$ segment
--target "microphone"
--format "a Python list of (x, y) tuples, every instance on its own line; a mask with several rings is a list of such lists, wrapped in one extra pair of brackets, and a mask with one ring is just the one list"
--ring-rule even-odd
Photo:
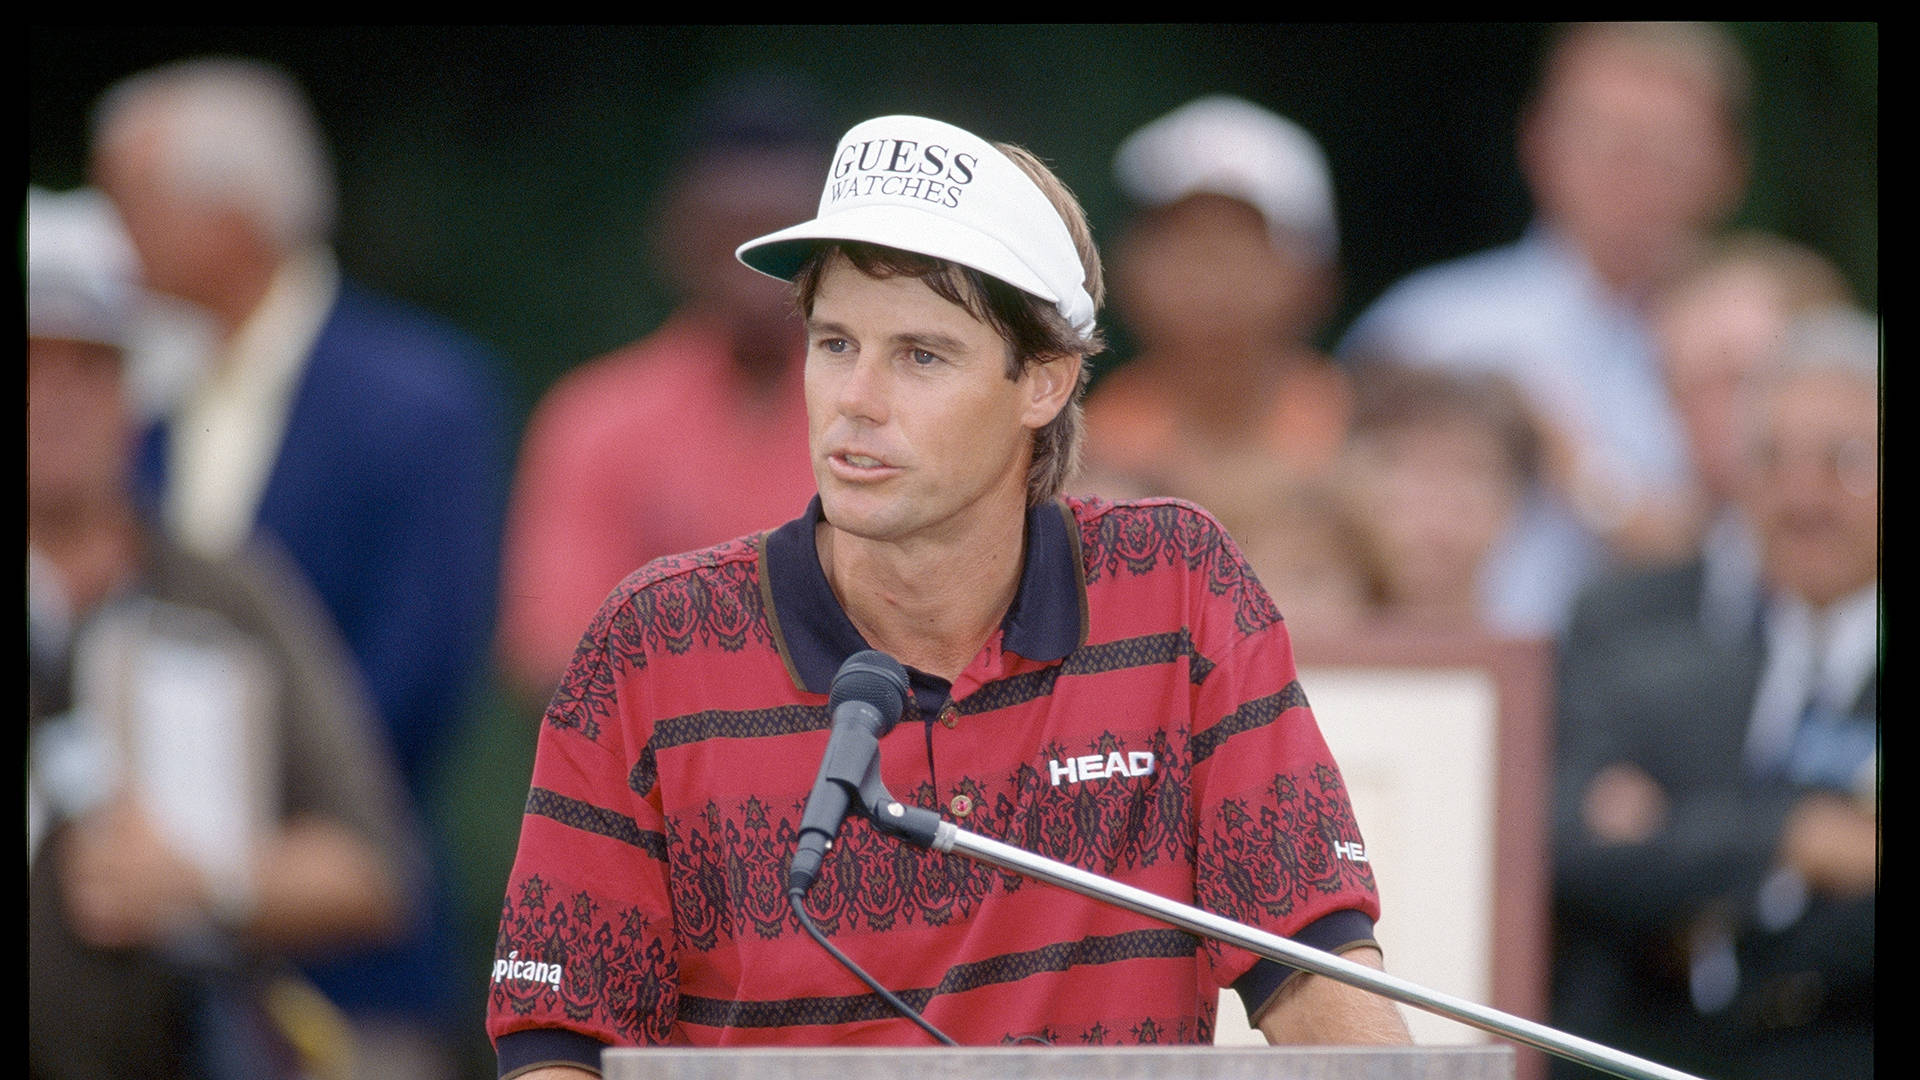
[(828, 706), (832, 729), (818, 774), (804, 812), (788, 877), (790, 893), (804, 893), (818, 877), (825, 853), (837, 833), (852, 800), (870, 773), (878, 775), (878, 740), (901, 718), (908, 698), (908, 679), (904, 667), (893, 657), (875, 650), (866, 650), (847, 658), (831, 682)]

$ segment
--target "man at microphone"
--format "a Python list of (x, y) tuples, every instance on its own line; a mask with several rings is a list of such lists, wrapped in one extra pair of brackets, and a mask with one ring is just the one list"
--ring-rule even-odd
[[(975, 832), (1377, 967), (1375, 884), (1344, 788), (1296, 679), (1286, 625), (1231, 541), (1203, 510), (1171, 500), (1118, 503), (1061, 497), (1078, 455), (1086, 359), (1099, 351), (1100, 264), (1083, 213), (1067, 189), (1029, 153), (927, 118), (889, 115), (852, 128), (834, 154), (816, 218), (743, 245), (743, 263), (792, 282), (807, 331), (806, 394), (817, 499), (785, 527), (644, 566), (614, 590), (589, 628), (546, 715), (490, 982), (489, 1023), (504, 1077), (592, 1074), (606, 1045), (926, 1044), (928, 1038), (810, 940), (789, 906), (787, 869), (829, 734), (828, 696), (845, 661), (872, 648), (907, 666), (906, 698), (879, 738), (880, 777), (895, 796)], [(901, 844), (853, 814), (840, 828), (803, 903), (828, 940), (962, 1045), (1211, 1043), (1219, 988), (1233, 986), (1270, 1042), (1407, 1042), (1407, 1030), (1390, 1001), (1012, 874)]]

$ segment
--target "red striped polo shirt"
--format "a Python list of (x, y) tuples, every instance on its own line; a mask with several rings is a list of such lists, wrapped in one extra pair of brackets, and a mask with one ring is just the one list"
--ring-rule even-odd
[[(803, 517), (768, 533), (648, 564), (616, 588), (590, 626), (546, 715), (491, 974), (488, 1025), (505, 1072), (539, 1060), (596, 1063), (602, 1045), (924, 1044), (928, 1039), (807, 938), (787, 905), (785, 872), (828, 733), (827, 689), (842, 660), (867, 647), (828, 588), (813, 545), (818, 500)], [(1063, 500), (1030, 510), (1020, 587), (1003, 624), (954, 683), (911, 671), (912, 703), (881, 743), (882, 779), (900, 800), (934, 809), (961, 827), (1326, 950), (1370, 941), (1378, 902), (1349, 802), (1298, 681), (1285, 623), (1229, 538), (1203, 510), (1175, 500)], [(1079, 1045), (1211, 1042), (1218, 988), (1232, 985), (1257, 1006), (1291, 969), (1012, 873), (904, 845), (855, 817), (846, 821), (805, 904), (834, 944), (963, 1045), (1032, 1041)]]

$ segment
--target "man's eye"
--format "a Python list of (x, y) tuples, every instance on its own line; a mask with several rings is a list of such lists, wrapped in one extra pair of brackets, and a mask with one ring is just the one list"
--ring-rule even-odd
[(942, 358), (925, 350), (919, 349), (913, 349), (910, 354), (911, 358), (916, 365), (923, 366), (929, 366), (943, 362)]
[(826, 352), (833, 353), (843, 353), (850, 347), (848, 342), (844, 339), (838, 338), (827, 338), (817, 342), (817, 347)]

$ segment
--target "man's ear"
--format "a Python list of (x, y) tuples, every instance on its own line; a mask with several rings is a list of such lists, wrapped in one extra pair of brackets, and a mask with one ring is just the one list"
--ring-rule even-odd
[(1072, 400), (1081, 380), (1084, 358), (1076, 354), (1057, 354), (1036, 357), (1027, 364), (1020, 380), (1027, 398), (1027, 408), (1022, 422), (1035, 431), (1051, 422)]

